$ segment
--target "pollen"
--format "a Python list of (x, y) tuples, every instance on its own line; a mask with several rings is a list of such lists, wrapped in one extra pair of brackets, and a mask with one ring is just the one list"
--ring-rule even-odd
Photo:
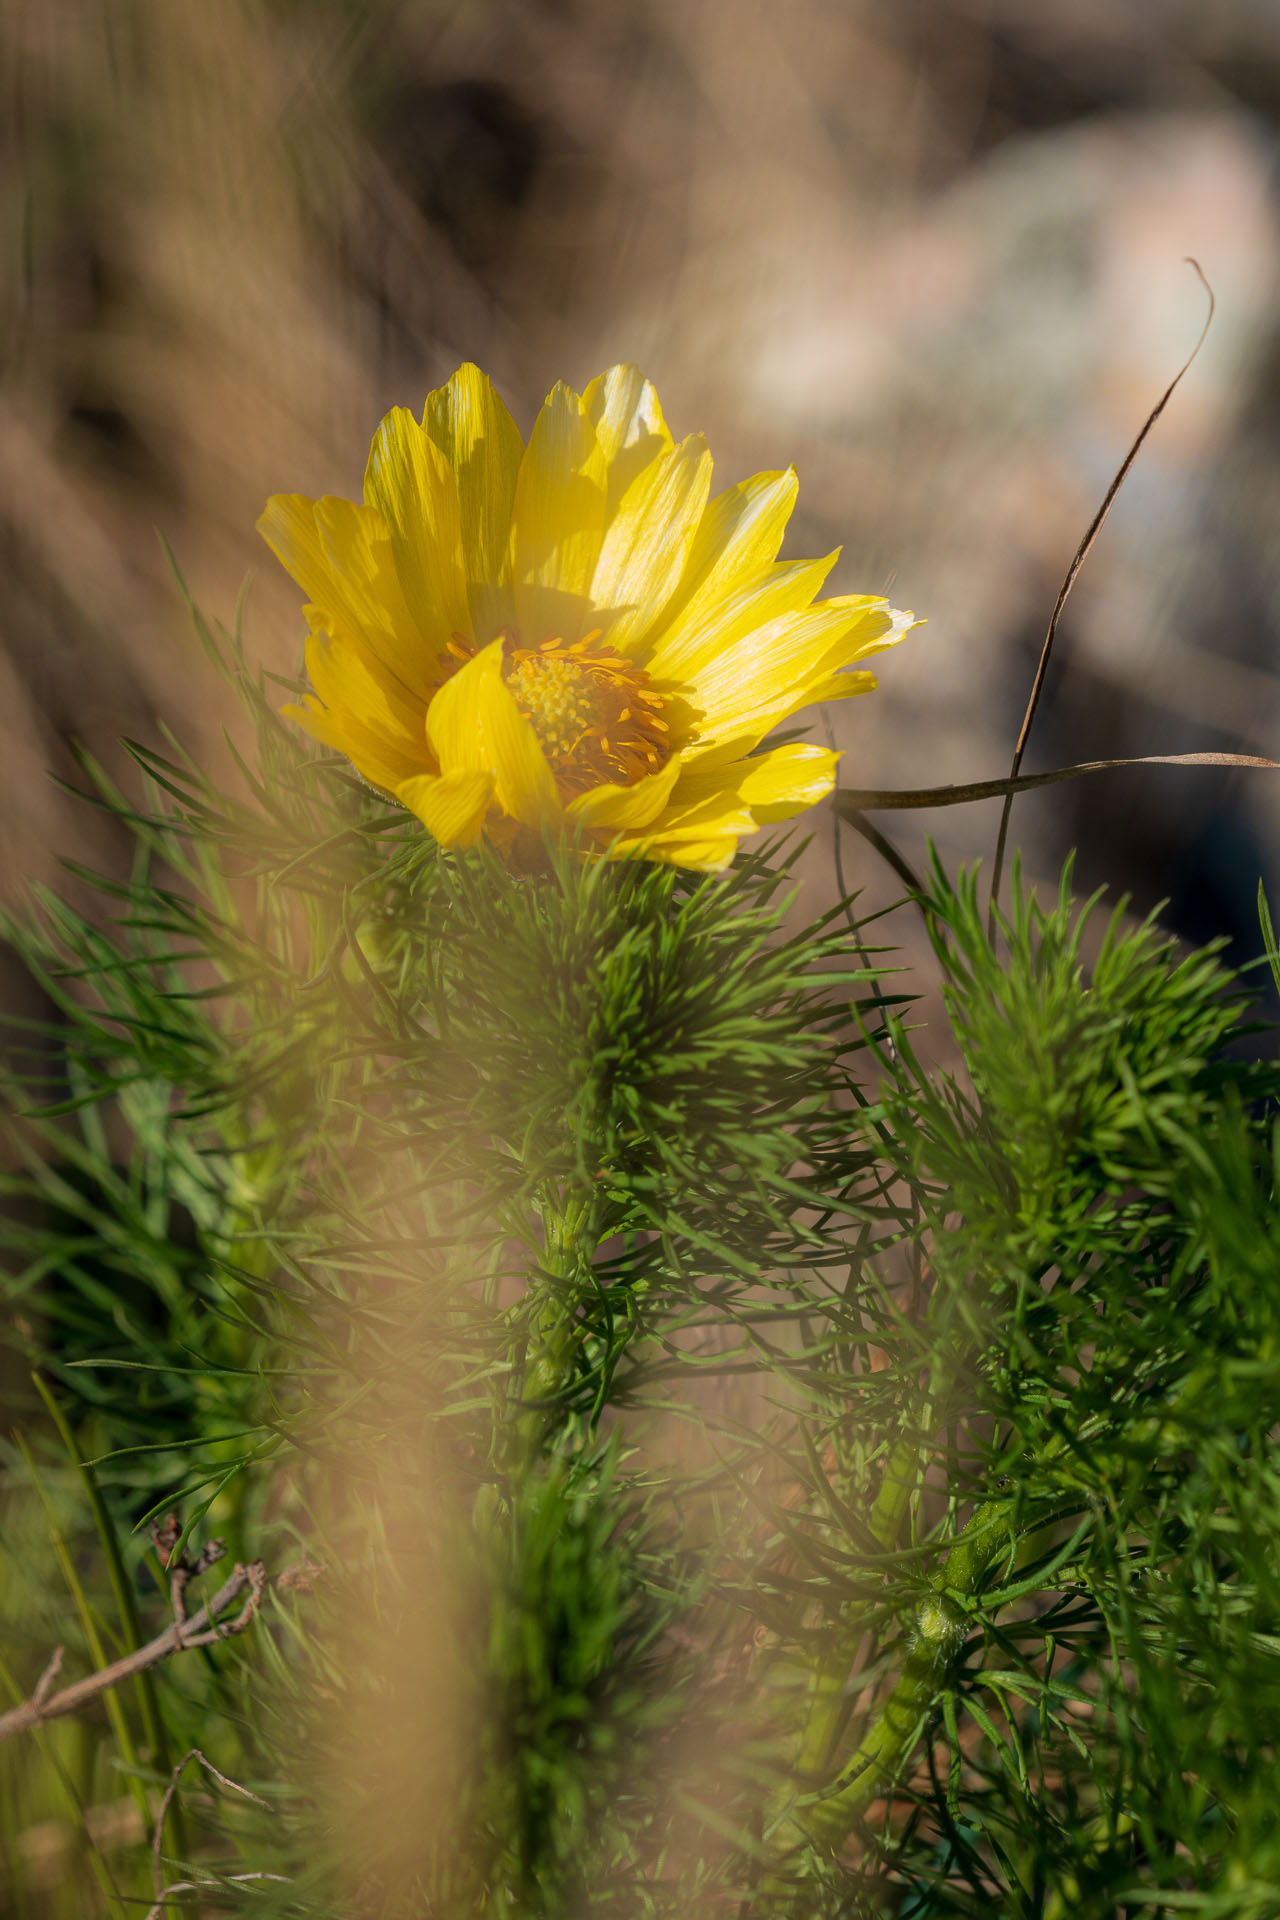
[(597, 678), (578, 661), (549, 655), (544, 648), (536, 655), (523, 658), (508, 672), (508, 683), (517, 702), (533, 726), (546, 755), (552, 763), (570, 758), (582, 738), (605, 719), (605, 705)]
[(535, 730), (564, 800), (602, 784), (630, 785), (661, 767), (669, 757), (668, 729), (658, 717), (664, 699), (649, 688), (644, 669), (603, 643), (599, 629), (569, 644), (554, 634), (533, 647), (523, 647), (517, 634), (506, 636), (505, 678), (518, 706)]

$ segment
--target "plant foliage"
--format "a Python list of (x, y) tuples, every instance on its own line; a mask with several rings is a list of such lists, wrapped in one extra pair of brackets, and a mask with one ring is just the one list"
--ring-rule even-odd
[(11, 1424), (2, 1455), (4, 1682), (24, 1700), (57, 1643), (77, 1673), (107, 1664), (164, 1626), (168, 1581), (148, 1528), (172, 1509), (192, 1550), (215, 1532), (238, 1560), (310, 1569), (294, 1586), (274, 1578), (249, 1632), (169, 1659), (86, 1710), (0, 1744), (0, 1901), (29, 1916), (142, 1912), (172, 1885), (167, 1908), (306, 1916), (847, 1915), (1265, 1915), (1280, 1911), (1276, 1728), (1280, 1723), (1280, 1370), (1274, 1070), (1251, 1059), (1243, 993), (1214, 952), (1180, 955), (1157, 927), (1014, 884), (1011, 912), (989, 930), (974, 877), (932, 872), (924, 900), (947, 1013), (926, 1062), (900, 978), (851, 903), (797, 928), (792, 846), (772, 845), (711, 880), (550, 846), (537, 869), (512, 874), (488, 854), (442, 855), (412, 821), (280, 723), (233, 637), (197, 627), (246, 702), (255, 738), (230, 795), (181, 755), (139, 749), (132, 798), (88, 765), (86, 797), (128, 828), (136, 854), (127, 880), (80, 871), (6, 928), (48, 1011), (8, 1032), (4, 1233)]

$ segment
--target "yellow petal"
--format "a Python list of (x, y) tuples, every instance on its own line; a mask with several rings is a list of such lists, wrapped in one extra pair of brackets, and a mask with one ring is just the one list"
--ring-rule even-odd
[(687, 633), (696, 632), (719, 600), (763, 576), (777, 557), (799, 487), (794, 467), (782, 472), (766, 472), (751, 477), (716, 497), (709, 503), (691, 551), (681, 585), (666, 613), (670, 629), (666, 637), (673, 651)]
[(603, 627), (605, 641), (622, 651), (634, 653), (665, 608), (680, 579), (710, 492), (712, 459), (700, 434), (650, 461), (628, 487), (606, 531), (591, 584), (593, 619)]
[(492, 671), (495, 654), (501, 660), (502, 642), (497, 639), (457, 670), (439, 690), (426, 712), (426, 736), (443, 772), (493, 772), (492, 764), (486, 755), (482, 719), (482, 687)]
[(306, 664), (311, 687), (325, 706), (407, 741), (421, 740), (425, 702), (404, 688), (358, 635), (337, 626), (320, 608), (306, 608), (310, 627), (306, 644)]
[(509, 535), (524, 443), (510, 413), (486, 376), (472, 364), (460, 366), (445, 387), (429, 394), (422, 424), (451, 465), (458, 487), (467, 589), (476, 636), (484, 642), (516, 619), (510, 591)]
[(840, 753), (814, 744), (791, 743), (753, 757), (748, 761), (738, 791), (760, 825), (785, 820), (826, 798), (834, 789)]
[(486, 751), (491, 755), (496, 778), (496, 797), (505, 811), (524, 825), (535, 828), (559, 819), (562, 811), (555, 781), (533, 726), (520, 710), (500, 674), (495, 671), (484, 684), (483, 709)]
[(811, 707), (842, 702), (875, 691), (879, 684), (874, 673), (842, 671), (806, 682), (793, 700), (742, 714), (734, 725), (728, 725), (717, 738), (709, 742), (696, 742), (686, 750), (687, 762), (701, 771), (724, 767), (754, 753), (766, 736), (785, 721)]
[(740, 835), (735, 831), (719, 835), (708, 834), (701, 838), (669, 839), (637, 837), (633, 840), (621, 839), (614, 842), (607, 851), (616, 859), (639, 856), (685, 869), (712, 872), (722, 871), (730, 865), (737, 850)]
[(708, 872), (722, 872), (730, 866), (738, 848), (738, 835), (727, 835), (693, 842), (677, 843), (655, 842), (647, 851), (647, 856), (684, 869)]
[(731, 860), (739, 838), (755, 829), (755, 820), (732, 789), (695, 796), (692, 803), (679, 798), (687, 783), (687, 775), (678, 781), (671, 800), (659, 817), (645, 828), (624, 832), (614, 841), (611, 850), (617, 857), (634, 853), (678, 865), (719, 870)]
[(673, 440), (665, 422), (656, 390), (635, 365), (623, 364), (612, 367), (589, 383), (583, 395), (584, 406), (594, 427), (607, 464), (607, 512), (610, 518), (635, 477), (659, 455), (672, 449)]
[(730, 833), (740, 835), (752, 832), (755, 827), (754, 818), (732, 786), (725, 791), (704, 796), (693, 804), (684, 803), (678, 790), (673, 796), (671, 804), (650, 830), (655, 840), (673, 845), (711, 835), (718, 836)]
[(347, 755), (366, 778), (390, 791), (401, 778), (431, 767), (431, 757), (423, 731), (424, 703), (407, 693), (386, 671), (358, 636), (334, 626), (332, 618), (317, 607), (306, 608), (310, 626), (306, 649), (307, 670), (313, 694), (305, 695), (302, 707), (285, 709), (319, 739)]
[(645, 829), (624, 833), (616, 846), (617, 853), (636, 853), (678, 865), (718, 870), (729, 862), (740, 837), (755, 830), (756, 823), (749, 808), (741, 801), (734, 779), (722, 784), (691, 777), (685, 768), (664, 811)]
[(786, 613), (804, 612), (819, 592), (838, 556), (838, 551), (821, 559), (775, 564), (754, 576), (751, 581), (707, 606), (702, 620), (691, 624), (684, 617), (654, 642), (644, 664), (653, 681), (692, 686), (701, 668), (710, 665), (735, 642)]
[(438, 842), (447, 847), (473, 845), (479, 839), (494, 786), (493, 775), (482, 772), (455, 771), (437, 776), (421, 775), (402, 781), (396, 790), (397, 798), (419, 817)]
[(502, 677), (503, 643), (500, 638), (489, 644), (455, 673), (433, 700), (426, 717), (427, 738), (438, 758), (442, 772), (482, 772), (493, 776), (495, 798), (504, 811), (525, 825), (536, 827), (560, 817), (560, 804), (554, 780), (533, 727), (519, 709)]
[[(706, 807), (718, 806), (730, 811), (745, 806), (758, 826), (789, 818), (824, 799), (833, 790), (839, 753), (814, 744), (792, 743), (759, 754), (710, 767), (702, 762), (689, 770), (672, 799), (672, 813), (686, 830), (690, 819), (703, 820)], [(676, 812), (685, 807), (698, 807), (697, 815)]]
[(580, 397), (560, 384), (550, 394), (535, 423), (517, 480), (511, 535), (511, 561), (517, 624), (527, 645), (554, 634), (570, 642), (582, 635), (591, 578), (598, 558), (605, 522), (605, 457)]
[(802, 701), (788, 708), (782, 719), (804, 707), (851, 699), (876, 690), (879, 683), (875, 674), (867, 670), (854, 671), (841, 669), (833, 673), (807, 683)]
[[(838, 668), (895, 642), (906, 629), (880, 597), (848, 596), (820, 602), (802, 612), (785, 615), (762, 626), (700, 666), (689, 683), (689, 699), (702, 713), (697, 740), (689, 749), (696, 754), (729, 741), (750, 746), (790, 714), (820, 698), (840, 697), (844, 689), (836, 676)], [(865, 680), (855, 690), (866, 691)]]
[(874, 638), (869, 638), (856, 657), (882, 651), (899, 643), (910, 632), (927, 623), (924, 618), (916, 616), (912, 611), (886, 606), (890, 624), (889, 632)]
[(395, 743), (343, 715), (329, 712), (310, 695), (304, 695), (300, 702), (287, 704), (280, 709), (281, 714), (297, 722), (316, 740), (344, 756), (367, 781), (388, 792), (393, 792), (406, 777), (411, 777), (429, 757), (421, 744), (415, 754), (400, 750)]
[(425, 644), (407, 607), (395, 565), (387, 527), (378, 512), (329, 495), (317, 501), (298, 495), (273, 495), (257, 524), (262, 536), (311, 601), (342, 627), (363, 638), (388, 675), (425, 702), (438, 675), (436, 650)]
[(657, 819), (665, 807), (681, 769), (680, 757), (674, 754), (663, 769), (628, 786), (602, 784), (571, 801), (566, 810), (567, 817), (588, 828), (615, 829), (648, 827)]
[(364, 483), (365, 506), (375, 509), (387, 527), (396, 570), (420, 636), (437, 660), (446, 657), (450, 636), (459, 633), (471, 638), (457, 482), (447, 459), (407, 408), (395, 408), (384, 417), (372, 442)]

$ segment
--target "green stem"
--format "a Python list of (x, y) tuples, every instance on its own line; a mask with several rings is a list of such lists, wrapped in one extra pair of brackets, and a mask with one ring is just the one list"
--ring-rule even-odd
[(975, 1597), (995, 1561), (1007, 1550), (1010, 1538), (1010, 1503), (999, 1500), (978, 1506), (929, 1584), (929, 1592), (916, 1611), (910, 1631), (909, 1651), (893, 1691), (863, 1736), (858, 1750), (831, 1787), (800, 1802), (793, 1816), (810, 1838), (833, 1850), (843, 1843), (891, 1776), (906, 1759), (967, 1630), (968, 1614), (963, 1602)]
[[(1099, 1836), (1082, 1851), (1082, 1862), (1089, 1869), (1100, 1864), (1108, 1850), (1136, 1829), (1137, 1821), (1132, 1814), (1119, 1814), (1112, 1820), (1097, 1819), (1091, 1823), (1090, 1830)], [(1044, 1908), (1044, 1920), (1067, 1920), (1081, 1911), (1081, 1892), (1079, 1875), (1073, 1872), (1067, 1875), (1059, 1888), (1047, 1890)]]
[[(849, 1713), (848, 1674), (853, 1651), (862, 1630), (860, 1620), (844, 1622), (838, 1645), (824, 1656), (815, 1673), (809, 1711), (797, 1758), (798, 1773), (805, 1780), (824, 1773)], [(919, 1445), (903, 1440), (891, 1451), (868, 1521), (868, 1529), (875, 1541), (886, 1551), (892, 1551), (897, 1544), (906, 1511), (918, 1484)]]
[[(932, 1705), (947, 1682), (952, 1660), (972, 1629), (973, 1606), (993, 1566), (1006, 1553), (1015, 1534), (1009, 1501), (999, 1500), (978, 1505), (946, 1556), (908, 1628), (908, 1651), (894, 1689), (865, 1732), (858, 1749), (833, 1784), (797, 1803), (791, 1817), (810, 1839), (833, 1851), (844, 1843), (882, 1790), (900, 1770), (914, 1747)], [(1052, 1500), (1015, 1528), (1018, 1538), (1038, 1530), (1078, 1508), (1078, 1493)]]
[(562, 1387), (573, 1355), (576, 1331), (567, 1295), (574, 1279), (600, 1242), (599, 1224), (594, 1200), (590, 1197), (555, 1203), (549, 1200), (542, 1206), (543, 1247), (536, 1293), (531, 1309), (524, 1364), (517, 1375), (520, 1407), (516, 1425), (520, 1452), (526, 1460), (538, 1451), (555, 1417), (549, 1406)]
[[(933, 1578), (908, 1630), (906, 1657), (894, 1689), (863, 1735), (858, 1750), (832, 1784), (795, 1803), (790, 1818), (809, 1838), (834, 1851), (848, 1838), (869, 1807), (908, 1758), (930, 1709), (946, 1682), (953, 1657), (966, 1637), (972, 1617), (971, 1603), (980, 1593), (993, 1565), (1008, 1549), (1013, 1532), (1010, 1503), (993, 1500), (977, 1507)], [(828, 1761), (847, 1708), (846, 1682), (850, 1641), (845, 1638), (838, 1667), (831, 1658), (815, 1678), (815, 1704), (802, 1744), (802, 1760), (811, 1774)], [(890, 1548), (911, 1490), (900, 1448), (893, 1454), (872, 1513), (872, 1529), (879, 1543)], [(1081, 1498), (1077, 1492), (1049, 1501), (1016, 1526), (1019, 1538), (1079, 1509)], [(1146, 1420), (1142, 1430), (1153, 1440), (1161, 1439), (1169, 1414)], [(1041, 1454), (1042, 1465), (1068, 1451), (1066, 1442), (1052, 1442)], [(1175, 1400), (1171, 1412), (1192, 1396), (1185, 1387)], [(881, 1532), (882, 1523), (895, 1531)]]
[[(848, 1678), (854, 1652), (873, 1615), (865, 1606), (857, 1615), (843, 1620), (837, 1643), (827, 1651), (815, 1672), (809, 1712), (796, 1762), (801, 1780), (825, 1778), (848, 1717), (850, 1705)], [(945, 1376), (937, 1362), (921, 1403), (917, 1433), (900, 1437), (892, 1447), (867, 1521), (868, 1530), (875, 1543), (887, 1554), (897, 1548), (907, 1512), (920, 1492), (924, 1476), (919, 1433), (934, 1425), (946, 1392)], [(956, 1359), (967, 1356), (967, 1348), (961, 1348)]]

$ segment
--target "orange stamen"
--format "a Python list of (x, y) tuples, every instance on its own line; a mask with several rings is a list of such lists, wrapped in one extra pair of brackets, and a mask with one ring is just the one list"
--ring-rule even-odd
[(509, 632), (504, 650), (504, 676), (524, 715), (532, 722), (561, 793), (566, 800), (603, 783), (629, 785), (663, 767), (671, 752), (667, 725), (657, 717), (666, 704), (664, 696), (649, 690), (645, 669), (611, 646), (599, 644), (604, 630), (598, 626), (574, 641), (549, 633), (534, 646), (521, 646), (518, 633)]

